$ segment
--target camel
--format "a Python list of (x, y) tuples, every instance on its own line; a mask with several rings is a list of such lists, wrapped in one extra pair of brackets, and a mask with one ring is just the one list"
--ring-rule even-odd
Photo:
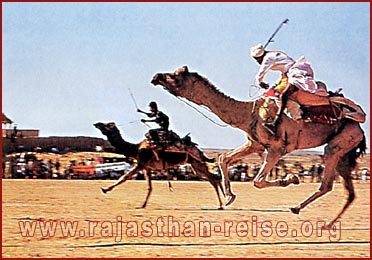
[(227, 96), (220, 91), (204, 77), (195, 72), (189, 72), (187, 66), (183, 66), (172, 73), (156, 73), (151, 82), (155, 86), (159, 85), (176, 97), (184, 98), (198, 105), (206, 106), (224, 122), (245, 132), (248, 140), (246, 144), (232, 151), (220, 156), (218, 160), (220, 168), (223, 173), (227, 199), (226, 207), (234, 202), (236, 195), (232, 192), (227, 171), (228, 166), (238, 160), (247, 156), (252, 153), (257, 153), (261, 155), (266, 152), (262, 166), (253, 181), (254, 186), (261, 189), (268, 187), (283, 187), (293, 184), (299, 184), (298, 176), (292, 175), (283, 180), (274, 180), (270, 181), (266, 178), (270, 171), (282, 156), (295, 150), (312, 148), (327, 144), (324, 150), (324, 160), (325, 164), (324, 177), (318, 190), (297, 206), (290, 209), (293, 213), (297, 214), (310, 203), (332, 190), (333, 182), (337, 171), (343, 178), (347, 197), (346, 202), (340, 213), (330, 223), (328, 227), (332, 226), (341, 216), (351, 204), (355, 197), (353, 185), (350, 173), (355, 166), (357, 158), (365, 153), (366, 147), (365, 135), (358, 122), (345, 118), (340, 119), (330, 124), (305, 120), (296, 121), (283, 114), (275, 136), (263, 125), (263, 119), (260, 113), (275, 114), (276, 106), (268, 104), (265, 98), (261, 98), (251, 101), (239, 101)]
[(168, 150), (167, 149), (154, 152), (155, 148), (150, 145), (146, 139), (137, 144), (133, 144), (128, 142), (123, 139), (118, 128), (116, 127), (115, 123), (107, 123), (107, 124), (99, 122), (93, 125), (103, 133), (107, 137), (109, 142), (115, 147), (116, 152), (124, 155), (129, 158), (135, 159), (138, 163), (131, 170), (120, 177), (117, 182), (107, 188), (101, 188), (102, 192), (105, 193), (112, 190), (117, 186), (125, 182), (138, 172), (142, 171), (146, 174), (148, 182), (148, 193), (144, 202), (142, 208), (146, 207), (152, 191), (151, 175), (151, 171), (155, 171), (172, 168), (186, 164), (190, 164), (195, 174), (209, 181), (216, 191), (219, 202), (219, 208), (223, 209), (223, 203), (220, 197), (219, 189), (221, 190), (224, 196), (225, 196), (220, 177), (209, 172), (206, 156), (192, 143), (191, 145), (185, 144), (178, 149)]

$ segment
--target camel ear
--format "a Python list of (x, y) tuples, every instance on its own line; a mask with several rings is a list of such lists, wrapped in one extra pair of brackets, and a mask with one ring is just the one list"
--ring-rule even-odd
[(185, 72), (187, 72), (188, 74), (189, 71), (187, 66), (183, 66), (184, 73)]

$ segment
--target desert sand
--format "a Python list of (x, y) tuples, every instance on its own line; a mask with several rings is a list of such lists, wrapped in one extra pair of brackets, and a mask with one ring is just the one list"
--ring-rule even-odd
[[(2, 183), (2, 257), (98, 257), (102, 258), (121, 257), (250, 257), (254, 258), (273, 257), (348, 257), (370, 257), (370, 184), (356, 181), (355, 185), (357, 198), (337, 225), (335, 230), (322, 230), (321, 225), (331, 220), (341, 209), (344, 200), (342, 184), (336, 183), (332, 192), (311, 204), (298, 215), (291, 214), (288, 207), (295, 206), (319, 188), (319, 183), (302, 183), (296, 186), (258, 190), (250, 183), (233, 182), (232, 187), (238, 196), (237, 202), (224, 210), (218, 210), (218, 201), (211, 185), (207, 182), (173, 181), (174, 193), (168, 190), (167, 181), (153, 181), (153, 192), (146, 209), (139, 208), (144, 201), (147, 191), (147, 181), (129, 181), (105, 196), (99, 189), (114, 182), (109, 180), (39, 180), (35, 179), (21, 180), (4, 179)], [(26, 225), (35, 227), (34, 232), (25, 229)], [(67, 232), (67, 225), (73, 228)]]

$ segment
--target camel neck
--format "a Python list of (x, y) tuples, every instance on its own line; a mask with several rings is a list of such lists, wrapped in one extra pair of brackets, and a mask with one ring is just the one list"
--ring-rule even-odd
[(221, 119), (221, 120), (230, 125), (237, 128), (244, 129), (247, 127), (246, 123), (252, 116), (251, 114), (253, 106), (253, 102), (239, 101), (232, 98), (226, 95), (220, 91), (214, 86), (206, 80), (194, 80), (192, 82), (193, 86), (189, 89), (194, 90), (198, 90), (194, 92), (196, 93), (191, 93), (189, 100), (199, 105), (202, 105), (207, 107)]
[(107, 136), (108, 137), (108, 141), (116, 148), (116, 152), (124, 155), (127, 157), (135, 158), (137, 154), (138, 150), (138, 146), (139, 145), (130, 143), (124, 140), (119, 133), (114, 132)]

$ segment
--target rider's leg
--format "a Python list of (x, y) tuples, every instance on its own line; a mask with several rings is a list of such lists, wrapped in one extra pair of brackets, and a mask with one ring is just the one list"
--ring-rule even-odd
[(298, 88), (292, 85), (290, 85), (287, 90), (284, 91), (279, 98), (280, 99), (278, 111), (273, 121), (269, 123), (264, 124), (271, 132), (275, 134), (277, 126), (280, 122), (280, 118), (283, 112), (286, 107), (287, 101), (290, 100), (294, 101), (303, 106), (316, 106), (329, 105), (330, 101), (328, 96), (325, 96), (323, 92), (311, 93), (307, 91)]
[(275, 93), (279, 94), (278, 95), (279, 100), (278, 105), (278, 110), (273, 121), (271, 122), (265, 122), (264, 125), (272, 134), (276, 134), (276, 128), (279, 122), (279, 119), (286, 106), (287, 101), (287, 97), (286, 93), (288, 88), (289, 88), (288, 81), (288, 77), (284, 74), (282, 74), (281, 78), (277, 81), (276, 85), (274, 88)]
[(152, 141), (156, 144), (158, 144), (160, 140), (158, 132), (158, 129), (150, 129), (149, 131)]
[(286, 93), (283, 93), (279, 98), (278, 107), (278, 111), (273, 121), (264, 123), (264, 125), (268, 130), (274, 134), (276, 133), (276, 129), (278, 124), (280, 123), (280, 118), (285, 108), (287, 103), (288, 97)]

